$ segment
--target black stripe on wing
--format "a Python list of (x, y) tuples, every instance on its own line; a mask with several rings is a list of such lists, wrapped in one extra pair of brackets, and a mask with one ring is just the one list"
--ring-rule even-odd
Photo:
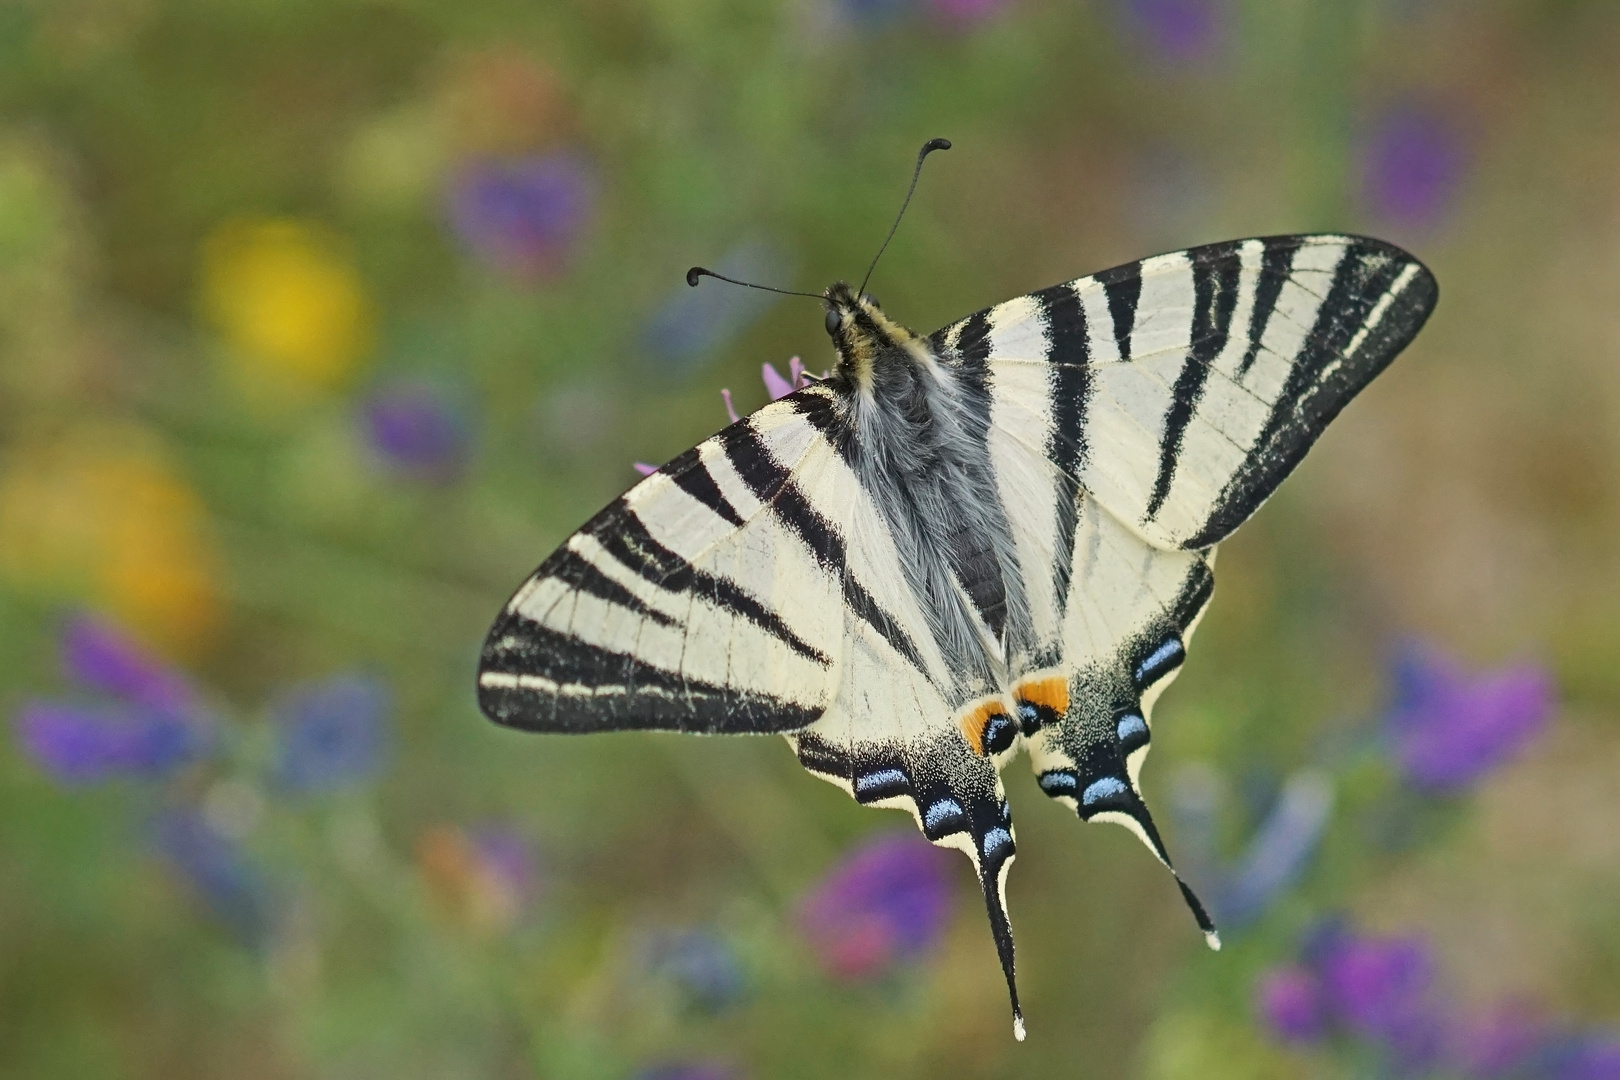
[(732, 466), (760, 502), (769, 506), (781, 522), (795, 533), (824, 568), (841, 579), (844, 598), (851, 610), (919, 671), (927, 671), (918, 648), (893, 616), (884, 610), (868, 590), (847, 571), (845, 542), (838, 528), (813, 505), (787, 469), (769, 451), (757, 433), (744, 422), (725, 429), (718, 437)]
[(1232, 318), (1238, 301), (1242, 269), (1238, 254), (1239, 243), (1232, 242), (1199, 249), (1210, 257), (1193, 260), (1194, 315), (1187, 358), (1172, 390), (1171, 403), (1161, 437), (1159, 468), (1146, 510), (1146, 518), (1152, 520), (1168, 496), (1182, 448), (1183, 438), (1200, 401), (1213, 364), (1229, 341)]
[[(1181, 544), (1184, 549), (1201, 549), (1217, 543), (1247, 519), (1301, 460), (1325, 428), (1363, 387), (1392, 361), (1424, 325), (1439, 295), (1432, 273), (1409, 254), (1389, 244), (1363, 237), (1345, 237), (1346, 249), (1312, 327), (1298, 353), (1291, 359), (1290, 371), (1265, 424), (1243, 463), (1224, 487), (1202, 530)], [(1377, 322), (1367, 330), (1368, 320), (1377, 311)], [(1267, 240), (1268, 250), (1279, 241)]]
[(497, 723), (526, 730), (565, 733), (588, 733), (609, 730), (657, 729), (704, 733), (778, 733), (806, 727), (823, 711), (761, 692), (712, 684), (650, 665), (634, 656), (593, 646), (571, 635), (544, 627), (514, 612), (506, 612), (495, 623), (483, 650), (478, 693), (481, 710)]
[(1060, 624), (1066, 610), (1073, 563), (1073, 544), (1078, 525), (1080, 480), (1088, 448), (1084, 419), (1092, 391), (1090, 368), (1090, 333), (1083, 305), (1075, 288), (1065, 284), (1045, 289), (1033, 294), (1047, 328), (1048, 360), (1052, 366), (1049, 380), (1052, 420), (1046, 452), (1054, 468), (1056, 519), (1054, 538), (1053, 575), (1057, 614)]
[[(773, 611), (730, 579), (705, 572), (657, 541), (633, 511), (623, 507), (618, 514), (601, 514), (582, 530), (593, 537), (620, 563), (650, 583), (673, 595), (690, 593), (709, 601), (722, 610), (745, 619), (769, 633), (798, 654), (825, 667), (832, 664), (831, 658), (802, 639)], [(551, 558), (563, 558), (569, 551), (564, 547)], [(536, 576), (548, 576), (547, 565), (542, 565)]]
[(1248, 326), (1248, 347), (1235, 373), (1240, 380), (1247, 374), (1258, 357), (1265, 331), (1292, 268), (1293, 258), (1305, 241), (1303, 236), (1269, 237), (1263, 241), (1262, 264)]

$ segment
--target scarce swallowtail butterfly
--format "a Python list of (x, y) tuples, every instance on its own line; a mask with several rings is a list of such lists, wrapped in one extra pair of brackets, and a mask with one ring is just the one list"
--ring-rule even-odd
[[(1112, 821), (1131, 829), (1167, 868), (1172, 864), (1139, 791), (1153, 702), (1175, 676), (1212, 591), (1215, 547), (1259, 508), (1344, 406), (1417, 334), (1438, 298), (1432, 274), (1409, 254), (1380, 240), (1344, 235), (1291, 235), (1239, 240), (1155, 256), (1009, 300), (922, 336), (893, 321), (862, 288), (836, 282), (821, 295), (837, 360), (834, 372), (734, 423), (635, 484), (576, 532), (523, 583), (495, 621), (482, 650), (477, 692), (483, 712), (502, 725), (554, 734), (653, 729), (709, 734), (783, 734), (805, 767), (866, 805), (906, 809), (932, 843), (960, 849), (973, 862), (1011, 998), (1016, 1036), (1023, 1038), (1004, 885), (1017, 845), (999, 770), (1025, 750), (1043, 791), (1088, 821)], [(1176, 879), (1211, 947), (1220, 943), (1203, 905)]]

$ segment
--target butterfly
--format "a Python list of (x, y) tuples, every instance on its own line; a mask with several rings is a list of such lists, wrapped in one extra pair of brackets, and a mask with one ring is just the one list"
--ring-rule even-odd
[[(821, 295), (837, 364), (830, 374), (743, 418), (661, 467), (612, 502), (541, 563), (500, 612), (483, 647), (477, 681), (480, 708), (498, 724), (557, 734), (656, 729), (708, 734), (783, 734), (805, 768), (867, 805), (908, 810), (929, 841), (965, 852), (980, 884), (1020, 1040), (1024, 1035), (1004, 889), (1017, 841), (999, 770), (1025, 751), (1043, 792), (1089, 821), (1115, 822), (1131, 830), (1175, 874), (1139, 788), (1154, 702), (1176, 674), (1212, 592), (1215, 549), (1279, 486), (1341, 409), (1413, 339), (1438, 299), (1434, 276), (1410, 254), (1376, 239), (1345, 235), (1291, 235), (1238, 240), (1155, 256), (1009, 300), (921, 336), (890, 317), (866, 291), (838, 281)], [(1212, 948), (1220, 941), (1204, 906), (1177, 876), (1181, 892)]]

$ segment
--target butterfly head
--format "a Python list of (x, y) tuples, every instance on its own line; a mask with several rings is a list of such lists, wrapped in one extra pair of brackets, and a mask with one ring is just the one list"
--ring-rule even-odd
[(838, 370), (862, 389), (869, 387), (880, 357), (898, 350), (908, 353), (920, 353), (923, 349), (923, 340), (909, 329), (887, 317), (871, 294), (860, 293), (842, 280), (827, 288), (824, 297), (827, 307), (825, 326), (839, 355)]

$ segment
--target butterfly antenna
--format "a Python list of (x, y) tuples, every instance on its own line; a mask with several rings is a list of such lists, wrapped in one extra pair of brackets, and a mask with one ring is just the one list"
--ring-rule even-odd
[(874, 269), (896, 231), (918, 183), (923, 162), (927, 155), (933, 151), (950, 149), (952, 145), (949, 140), (942, 138), (934, 138), (925, 143), (919, 152), (913, 176), (906, 196), (891, 228), (877, 254), (874, 258), (857, 292), (864, 293), (866, 285)]
[(780, 289), (742, 281), (719, 274), (700, 266), (694, 266), (686, 272), (686, 281), (689, 286), (696, 287), (702, 277), (706, 276), (741, 286), (786, 295), (805, 296), (821, 300), (826, 299), (821, 294)]

